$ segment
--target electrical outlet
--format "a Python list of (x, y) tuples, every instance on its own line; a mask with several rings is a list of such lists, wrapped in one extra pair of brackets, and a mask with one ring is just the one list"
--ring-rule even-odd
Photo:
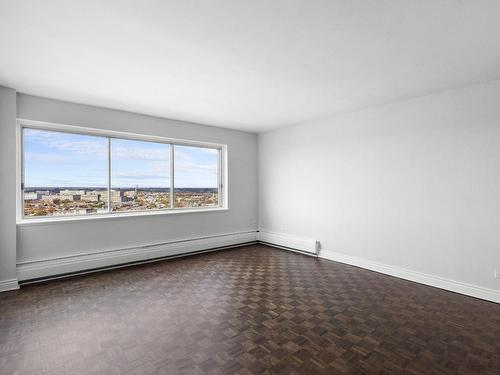
[(494, 272), (494, 276), (496, 279), (500, 279), (500, 270), (495, 270)]

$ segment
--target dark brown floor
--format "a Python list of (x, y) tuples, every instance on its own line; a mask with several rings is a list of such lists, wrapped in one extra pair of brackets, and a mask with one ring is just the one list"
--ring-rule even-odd
[(30, 286), (0, 296), (0, 374), (8, 374), (337, 374), (500, 374), (500, 305), (428, 287), (353, 267), (258, 245), (245, 247)]

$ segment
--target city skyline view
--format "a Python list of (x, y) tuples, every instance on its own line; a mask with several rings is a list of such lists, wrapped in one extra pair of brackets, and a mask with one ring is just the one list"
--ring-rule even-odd
[(219, 205), (219, 193), (217, 188), (175, 188), (173, 194), (173, 203), (171, 200), (172, 196), (170, 189), (160, 188), (147, 188), (141, 189), (137, 186), (132, 189), (118, 188), (109, 190), (105, 188), (29, 188), (24, 190), (23, 197), (23, 213), (25, 217), (36, 216), (55, 216), (82, 215), (115, 212), (132, 211), (158, 210), (174, 208), (215, 207)]

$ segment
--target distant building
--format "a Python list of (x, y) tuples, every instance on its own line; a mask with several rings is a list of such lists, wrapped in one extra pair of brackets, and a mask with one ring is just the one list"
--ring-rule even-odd
[(81, 196), (86, 194), (88, 192), (85, 190), (72, 190), (64, 189), (66, 190), (61, 190), (59, 194), (62, 195), (77, 195)]
[(39, 200), (42, 198), (42, 194), (41, 193), (33, 192), (25, 192), (24, 195), (24, 199), (25, 201), (32, 200)]
[[(111, 193), (111, 202), (115, 204), (120, 204), (125, 202), (129, 202), (133, 201), (133, 198), (126, 195), (125, 191), (117, 190), (112, 190)], [(107, 191), (106, 191), (102, 193), (101, 198), (102, 200), (107, 201), (108, 197), (108, 195)]]
[(101, 201), (101, 194), (95, 192), (91, 192), (93, 193), (82, 195), (80, 198), (81, 201), (90, 202), (97, 202)]
[(51, 202), (55, 200), (56, 199), (60, 199), (60, 196), (58, 195), (52, 195), (48, 194), (48, 195), (43, 194), (40, 199), (43, 201), (47, 201)]
[(83, 195), (77, 194), (64, 194), (61, 192), (62, 193), (58, 195), (60, 196), (55, 196), (55, 197), (60, 199), (61, 200), (78, 201), (80, 201), (82, 196)]

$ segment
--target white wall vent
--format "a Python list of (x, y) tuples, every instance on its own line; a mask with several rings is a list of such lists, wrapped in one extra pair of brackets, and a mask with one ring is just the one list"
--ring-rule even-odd
[(293, 236), (286, 234), (263, 231), (260, 231), (258, 237), (260, 242), (266, 243), (268, 244), (300, 251), (314, 255), (318, 255), (320, 248), (320, 242), (315, 239)]

